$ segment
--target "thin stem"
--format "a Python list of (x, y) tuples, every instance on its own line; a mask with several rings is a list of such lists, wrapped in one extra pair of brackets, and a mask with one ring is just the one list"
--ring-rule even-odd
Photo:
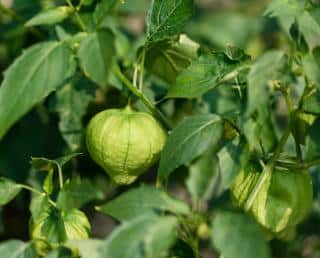
[(139, 84), (139, 88), (142, 92), (143, 86), (144, 73), (145, 57), (146, 52), (145, 47), (142, 52), (141, 61), (139, 65), (140, 67), (140, 71)]
[[(9, 16), (13, 19), (22, 24), (24, 24), (26, 21), (21, 17), (15, 13), (12, 9), (5, 7), (1, 1), (0, 2), (0, 12), (4, 12), (3, 13), (8, 15)], [(44, 38), (44, 37), (41, 32), (40, 32), (36, 29), (32, 27), (26, 27), (27, 31), (28, 30), (36, 36), (42, 39)]]
[[(19, 184), (20, 187), (29, 191), (35, 193), (39, 195), (45, 196), (46, 194), (43, 192), (41, 192), (34, 188), (27, 185), (21, 184)], [(48, 197), (48, 201), (52, 206), (56, 207), (56, 203), (54, 202), (49, 198)]]
[(62, 189), (64, 184), (63, 181), (63, 175), (61, 167), (58, 163), (55, 163), (57, 167), (59, 180), (59, 185), (60, 189)]
[(254, 201), (257, 195), (260, 191), (265, 182), (269, 177), (273, 170), (275, 162), (279, 157), (291, 133), (291, 125), (293, 106), (291, 98), (289, 92), (288, 88), (287, 90), (283, 91), (286, 101), (289, 113), (289, 121), (284, 133), (280, 140), (278, 145), (272, 157), (266, 166), (265, 166), (259, 179), (253, 190), (250, 194), (246, 202), (245, 206), (245, 210), (247, 211), (251, 208)]
[(160, 119), (167, 129), (171, 130), (172, 129), (172, 125), (162, 113), (162, 112), (158, 110), (152, 102), (150, 102), (150, 100), (146, 98), (144, 94), (135, 87), (134, 86), (120, 70), (121, 69), (117, 66), (115, 66), (114, 65), (113, 70), (116, 75), (125, 85), (133, 94), (139, 98), (152, 113)]
[(71, 0), (66, 0), (67, 3), (74, 11), (75, 16), (80, 28), (81, 28), (82, 31), (87, 32), (87, 29), (85, 24), (81, 18), (79, 14), (79, 8), (77, 8), (72, 4)]

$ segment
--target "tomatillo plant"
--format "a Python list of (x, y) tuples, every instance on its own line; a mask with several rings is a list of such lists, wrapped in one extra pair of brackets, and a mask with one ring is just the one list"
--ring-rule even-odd
[(320, 236), (319, 181), (320, 155), (320, 7), (317, 0), (273, 0), (267, 1), (233, 0), (217, 5), (215, 1), (173, 0), (28, 0), (12, 1), (0, 0), (0, 68), (3, 73), (0, 77), (0, 238), (6, 241), (0, 244), (0, 258), (21, 258), (189, 258), (211, 257), (232, 258), (310, 258), (319, 256)]

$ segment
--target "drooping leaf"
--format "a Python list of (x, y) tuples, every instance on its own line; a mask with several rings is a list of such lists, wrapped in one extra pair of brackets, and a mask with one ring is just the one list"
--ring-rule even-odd
[(1, 206), (6, 204), (12, 200), (18, 195), (22, 188), (21, 187), (21, 186), (10, 180), (5, 178), (0, 178), (0, 204)]
[(168, 92), (167, 97), (172, 98), (195, 98), (199, 97), (211, 89), (212, 89), (231, 78), (235, 78), (239, 74), (239, 70), (241, 70), (241, 64), (246, 65), (236, 60), (232, 60), (223, 53), (212, 53), (210, 54), (204, 55), (193, 61), (190, 66), (183, 71), (178, 77), (174, 85), (170, 87)]
[(280, 71), (284, 64), (284, 52), (280, 50), (274, 50), (267, 52), (257, 60), (257, 61), (252, 67), (249, 73), (248, 78), (248, 100), (247, 113), (250, 114), (256, 110), (260, 105), (266, 104), (269, 98), (270, 92), (268, 83), (272, 80), (277, 79)]
[(71, 7), (65, 6), (61, 6), (56, 8), (43, 11), (38, 14), (31, 19), (26, 23), (26, 26), (49, 25), (61, 22), (72, 14), (73, 10)]
[(162, 39), (179, 34), (187, 22), (192, 16), (194, 11), (194, 0), (153, 0), (147, 16), (147, 40), (151, 42), (162, 40)]
[(26, 113), (36, 104), (41, 101), (59, 86), (63, 84), (73, 73), (75, 68), (75, 63), (71, 51), (64, 43), (58, 42), (45, 42), (33, 46), (28, 49), (13, 63), (5, 73), (5, 77), (0, 88), (0, 140), (13, 124)]
[(153, 187), (144, 185), (140, 187), (129, 191), (121, 195), (115, 199), (98, 208), (98, 210), (104, 213), (112, 216), (120, 221), (133, 219), (138, 216), (142, 214), (151, 213), (158, 211), (168, 211), (173, 213), (182, 214), (188, 214), (190, 210), (187, 204), (180, 200), (174, 198), (162, 191)]
[(204, 152), (212, 143), (217, 141), (220, 137), (222, 132), (222, 122), (219, 116), (211, 114), (206, 115), (200, 115), (191, 117), (186, 119), (175, 128), (169, 136), (161, 155), (158, 173), (158, 177), (161, 181), (166, 179), (171, 173), (175, 169), (184, 164), (189, 163), (195, 158)]
[(263, 233), (259, 226), (250, 218), (242, 214), (238, 213), (226, 212), (224, 211), (217, 214), (213, 220), (213, 224), (212, 239), (213, 244), (221, 254), (225, 258), (254, 258), (258, 257), (265, 258), (269, 258), (271, 257), (269, 248), (267, 242), (264, 237)]
[[(160, 256), (166, 253), (175, 240), (176, 234), (175, 230), (177, 226), (177, 218), (168, 216), (166, 217), (162, 217), (151, 215), (143, 216), (143, 215), (123, 224), (114, 231), (106, 240), (102, 253), (103, 257), (124, 258), (133, 258), (154, 257), (153, 254), (160, 255)], [(125, 242), (126, 248), (123, 247)]]
[(10, 241), (2, 242), (0, 245), (0, 257), (11, 258), (36, 258), (38, 257), (34, 247), (32, 243), (26, 243), (19, 240), (8, 240)]
[(299, 29), (304, 37), (310, 49), (313, 50), (316, 46), (320, 46), (320, 25), (314, 17), (308, 11), (304, 11), (301, 15), (298, 16), (297, 21)]
[(77, 179), (68, 180), (60, 191), (58, 195), (57, 202), (58, 207), (64, 210), (69, 210), (75, 208), (81, 208), (85, 204), (91, 201), (101, 199), (104, 197), (104, 193), (100, 189), (93, 185), (93, 183), (88, 179), (81, 179), (77, 178)]
[(109, 74), (110, 70), (115, 54), (114, 37), (111, 31), (107, 29), (102, 29), (98, 31), (90, 34), (81, 42), (79, 51), (78, 52), (78, 56), (80, 61), (80, 65), (86, 76), (94, 82), (103, 87), (108, 83)]

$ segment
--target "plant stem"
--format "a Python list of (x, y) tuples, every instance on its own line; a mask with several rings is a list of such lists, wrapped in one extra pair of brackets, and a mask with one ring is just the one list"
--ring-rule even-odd
[(169, 130), (173, 129), (171, 124), (167, 119), (162, 112), (158, 110), (152, 102), (148, 99), (146, 97), (142, 92), (135, 87), (134, 86), (120, 70), (120, 69), (117, 65), (113, 66), (113, 70), (115, 74), (125, 85), (134, 95), (138, 97), (153, 114), (161, 120), (165, 127)]
[[(0, 12), (4, 12), (3, 13), (8, 15), (9, 16), (13, 19), (22, 24), (26, 23), (25, 22), (25, 20), (14, 12), (12, 9), (5, 7), (1, 1), (0, 2)], [(39, 38), (43, 39), (44, 37), (41, 32), (40, 32), (36, 29), (32, 27), (26, 27), (26, 29), (30, 31), (32, 33)]]
[(63, 175), (61, 167), (59, 163), (55, 162), (56, 166), (57, 166), (59, 181), (59, 185), (60, 189), (62, 189), (64, 184), (63, 181)]
[(80, 28), (81, 28), (82, 31), (87, 32), (87, 29), (85, 24), (81, 18), (79, 14), (79, 8), (77, 8), (72, 4), (71, 0), (66, 0), (67, 3), (74, 11), (75, 16)]
[(291, 133), (291, 128), (292, 122), (291, 124), (293, 109), (293, 105), (291, 97), (289, 92), (289, 88), (283, 91), (283, 92), (287, 105), (289, 113), (289, 119), (288, 124), (283, 135), (280, 140), (278, 145), (272, 157), (268, 163), (264, 168), (260, 177), (252, 192), (250, 194), (245, 204), (245, 210), (247, 211), (251, 208), (254, 201), (257, 195), (260, 191), (265, 182), (273, 171), (274, 165), (276, 161), (279, 157)]
[[(27, 185), (21, 184), (19, 184), (20, 187), (29, 191), (35, 193), (39, 195), (45, 196), (46, 194), (43, 192), (41, 192), (34, 188)], [(56, 203), (54, 202), (49, 198), (48, 199), (49, 203), (53, 206), (56, 207)]]

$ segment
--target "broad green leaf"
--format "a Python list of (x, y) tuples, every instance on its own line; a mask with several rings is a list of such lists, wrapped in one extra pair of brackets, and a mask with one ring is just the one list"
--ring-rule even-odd
[(172, 171), (184, 164), (189, 163), (195, 158), (203, 153), (209, 146), (220, 138), (222, 131), (222, 122), (220, 117), (212, 114), (201, 115), (190, 117), (181, 122), (177, 127), (173, 129), (167, 140), (167, 142), (162, 152), (160, 162), (158, 173), (158, 178), (162, 181), (168, 178)]
[(101, 253), (104, 242), (103, 240), (93, 239), (90, 239), (86, 240), (77, 240), (69, 241), (68, 244), (73, 247), (76, 247), (79, 251), (80, 256), (81, 254), (81, 258), (100, 258), (102, 257)]
[(218, 165), (218, 161), (214, 154), (209, 150), (202, 156), (191, 165), (189, 169), (189, 176), (186, 182), (187, 187), (190, 194), (195, 204), (198, 200), (209, 200), (212, 196), (214, 192), (217, 192), (220, 181), (219, 169)]
[(110, 15), (116, 6), (119, 1), (120, 0), (103, 0), (97, 4), (95, 10), (93, 14), (93, 18), (96, 25), (98, 26), (102, 23), (106, 16)]
[(41, 101), (59, 86), (60, 86), (74, 73), (75, 65), (71, 50), (63, 43), (59, 42), (45, 42), (33, 46), (25, 51), (9, 68), (4, 75), (4, 79), (0, 88), (0, 140), (12, 125), (26, 113), (36, 104)]
[[(167, 251), (175, 239), (176, 235), (177, 219), (173, 217), (143, 216), (141, 216), (125, 223), (124, 223), (113, 232), (106, 240), (102, 253), (103, 257), (122, 258), (131, 258), (158, 257)], [(158, 256), (153, 256), (155, 254)]]
[(218, 212), (213, 220), (212, 242), (214, 246), (220, 253), (224, 258), (258, 258), (269, 258), (271, 257), (269, 248), (267, 242), (261, 229), (252, 219), (243, 214), (223, 211), (225, 212)]
[(298, 27), (305, 39), (308, 44), (309, 47), (312, 51), (316, 46), (320, 46), (320, 23), (318, 23), (315, 19), (308, 11), (304, 11), (297, 19)]
[(72, 14), (73, 10), (71, 7), (65, 6), (61, 6), (56, 8), (43, 11), (35, 16), (26, 23), (26, 26), (49, 25), (61, 22)]
[(104, 193), (98, 188), (88, 179), (84, 179), (76, 178), (66, 182), (63, 187), (60, 191), (58, 195), (57, 202), (58, 207), (64, 210), (69, 210), (75, 208), (81, 208), (85, 204), (91, 201), (96, 200), (103, 199)]
[(171, 87), (170, 87), (166, 97), (173, 98), (196, 98), (201, 96), (209, 90), (214, 88), (224, 82), (230, 79), (237, 77), (241, 68), (242, 63), (236, 60), (232, 60), (223, 53), (213, 53), (204, 55), (193, 61), (190, 66), (183, 71), (177, 78), (175, 84)]
[(59, 128), (62, 135), (71, 150), (75, 151), (80, 149), (82, 143), (84, 132), (83, 117), (86, 113), (88, 106), (89, 102), (95, 97), (95, 89), (92, 84), (86, 80), (76, 80), (66, 85), (58, 91), (55, 95), (53, 106), (53, 110), (59, 114), (60, 121), (59, 122)]
[(303, 6), (300, 1), (294, 0), (287, 1), (289, 0), (273, 0), (269, 5), (264, 14), (270, 17), (275, 17), (279, 20), (280, 24), (283, 28), (289, 37), (290, 35), (290, 30), (291, 26), (295, 23), (295, 19), (303, 10)]
[(144, 185), (140, 187), (129, 191), (124, 193), (115, 199), (98, 208), (98, 210), (115, 218), (121, 221), (133, 219), (138, 216), (148, 213), (152, 213), (156, 211), (168, 211), (173, 213), (182, 214), (188, 214), (190, 211), (188, 205), (184, 202), (180, 200), (174, 198), (162, 191), (153, 187)]
[(248, 100), (247, 113), (251, 114), (253, 112), (261, 105), (266, 104), (269, 98), (270, 91), (268, 83), (272, 80), (277, 79), (278, 74), (283, 66), (284, 64), (284, 52), (279, 50), (273, 50), (268, 52), (267, 52), (257, 60), (257, 61), (252, 67), (249, 73), (248, 78)]
[(26, 243), (19, 240), (8, 240), (10, 241), (2, 242), (0, 245), (0, 257), (7, 258), (36, 258), (38, 257), (34, 248), (33, 244), (29, 243)]
[(78, 56), (80, 61), (80, 65), (86, 76), (94, 82), (101, 86), (105, 86), (108, 82), (109, 77), (109, 73), (115, 54), (114, 37), (111, 31), (107, 29), (102, 29), (98, 31), (90, 34), (81, 42), (79, 51), (78, 52)]
[(183, 28), (189, 19), (193, 16), (194, 10), (194, 0), (153, 0), (147, 16), (147, 40), (151, 42), (158, 41), (180, 33)]
[(0, 204), (1, 206), (6, 204), (15, 198), (21, 190), (22, 189), (21, 186), (10, 180), (5, 178), (0, 178)]
[(196, 58), (197, 58), (198, 54), (199, 44), (193, 41), (186, 36), (181, 34), (178, 41), (161, 41), (157, 43), (153, 44), (147, 49), (145, 63), (145, 67), (152, 73), (156, 75), (160, 78), (169, 83), (174, 83), (178, 74), (184, 69), (191, 64), (191, 61)]

